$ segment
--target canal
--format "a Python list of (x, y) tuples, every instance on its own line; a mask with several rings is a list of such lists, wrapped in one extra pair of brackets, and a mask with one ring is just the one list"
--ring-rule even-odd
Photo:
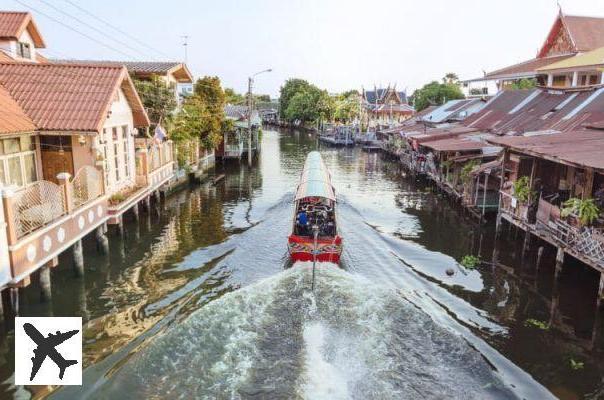
[[(68, 254), (61, 257), (59, 266), (52, 271), (52, 302), (41, 304), (36, 280), (21, 293), (21, 315), (82, 316), (86, 324), (84, 332), (84, 386), (60, 388), (51, 398), (137, 398), (279, 399), (288, 398), (326, 399), (479, 398), (596, 398), (604, 394), (602, 363), (593, 347), (597, 276), (578, 264), (567, 261), (558, 284), (554, 280), (554, 253), (546, 248), (538, 271), (535, 263), (538, 243), (534, 242), (528, 254), (521, 256), (522, 234), (506, 228), (497, 244), (491, 228), (480, 229), (427, 184), (405, 176), (398, 165), (379, 154), (352, 149), (320, 148), (338, 191), (340, 228), (346, 244), (341, 267), (320, 266), (314, 292), (310, 291), (310, 265), (289, 266), (286, 248), (292, 210), (292, 194), (307, 153), (318, 147), (315, 136), (302, 132), (264, 130), (261, 156), (253, 170), (237, 163), (217, 167), (226, 177), (217, 184), (192, 187), (169, 196), (158, 211), (127, 222), (123, 239), (113, 233), (110, 238), (111, 254), (99, 257), (93, 240), (85, 241), (86, 271), (84, 278), (74, 277)], [(12, 386), (13, 334), (0, 336), (0, 398), (30, 398), (27, 388)], [(458, 262), (468, 254), (487, 262), (474, 268), (463, 267)], [(494, 251), (498, 266), (491, 265)], [(48, 388), (36, 388), (42, 396)]]

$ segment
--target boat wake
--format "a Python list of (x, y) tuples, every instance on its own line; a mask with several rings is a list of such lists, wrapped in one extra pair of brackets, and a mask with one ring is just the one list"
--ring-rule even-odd
[(330, 264), (318, 264), (315, 291), (310, 291), (312, 263), (298, 263), (291, 268), (213, 301), (154, 339), (149, 345), (125, 363), (118, 372), (108, 378), (91, 397), (108, 398), (125, 393), (141, 398), (269, 398), (329, 399), (480, 398), (513, 398), (515, 393), (499, 379), (498, 374), (482, 355), (461, 338), (442, 327), (406, 299), (402, 292), (377, 286), (362, 277), (351, 274)]

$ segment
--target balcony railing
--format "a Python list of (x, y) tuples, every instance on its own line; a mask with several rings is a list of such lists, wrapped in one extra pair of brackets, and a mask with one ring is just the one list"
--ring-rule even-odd
[(7, 220), (13, 241), (21, 238), (53, 222), (62, 216), (78, 209), (90, 202), (104, 195), (102, 174), (92, 166), (83, 166), (70, 181), (68, 173), (63, 176), (66, 180), (59, 185), (45, 180), (37, 181), (17, 191), (10, 196), (4, 198)]

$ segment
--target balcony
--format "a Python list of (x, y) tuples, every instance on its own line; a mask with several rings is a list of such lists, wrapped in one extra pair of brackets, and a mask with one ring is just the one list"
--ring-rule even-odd
[(119, 223), (122, 214), (126, 211), (158, 189), (167, 182), (174, 176), (173, 141), (168, 141), (157, 144), (152, 139), (136, 139), (136, 171), (135, 186), (113, 195), (110, 199), (111, 204), (108, 209), (109, 219), (110, 224)]
[(10, 281), (19, 282), (45, 263), (51, 260), (78, 240), (105, 222), (107, 218), (107, 197), (105, 193), (102, 173), (92, 166), (84, 166), (71, 178), (68, 173), (58, 174), (59, 184), (48, 181), (37, 181), (19, 190), (14, 191), (10, 188), (6, 188), (2, 191), (3, 209), (2, 217), (6, 226), (6, 238), (8, 245), (8, 255), (10, 267)]
[(593, 265), (604, 269), (604, 228), (600, 226), (581, 226), (578, 222), (578, 218), (572, 215), (565, 219), (561, 215), (561, 209), (542, 198), (538, 201), (536, 216), (532, 222), (528, 219), (529, 206), (521, 202), (509, 193), (501, 191), (501, 212), (509, 221), (514, 221), (524, 229), (529, 229), (535, 234), (554, 245), (562, 247), (568, 253), (589, 265)]

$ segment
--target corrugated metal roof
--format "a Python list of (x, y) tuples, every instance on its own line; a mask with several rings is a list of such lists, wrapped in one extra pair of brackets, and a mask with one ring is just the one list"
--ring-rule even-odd
[(602, 149), (604, 149), (604, 131), (598, 130), (584, 130), (580, 131), (574, 131), (540, 135), (495, 137), (489, 138), (488, 142), (510, 148), (517, 152), (536, 156), (581, 167), (589, 167), (604, 171), (604, 158), (602, 155)]
[(457, 151), (465, 151), (480, 150), (492, 146), (483, 141), (487, 137), (491, 136), (493, 135), (475, 134), (468, 134), (466, 135), (461, 135), (457, 137), (450, 138), (425, 142), (422, 143), (421, 146), (437, 151), (446, 151), (450, 152)]
[(0, 85), (0, 134), (14, 133), (31, 132), (35, 131), (36, 127), (29, 117), (25, 113), (21, 107), (17, 104), (6, 89)]
[(139, 97), (124, 67), (22, 63), (0, 63), (0, 82), (40, 130), (95, 131), (99, 132), (103, 125), (117, 89), (121, 87), (133, 111), (135, 126), (149, 126), (149, 121)]
[[(451, 119), (462, 120), (474, 113), (479, 111), (486, 103), (480, 99), (459, 99), (457, 100), (451, 100), (422, 117), (424, 121), (438, 124), (447, 121)], [(461, 114), (465, 112), (465, 116)]]
[(51, 61), (54, 62), (64, 64), (80, 64), (104, 66), (125, 66), (129, 72), (142, 75), (164, 75), (171, 73), (181, 82), (185, 82), (189, 83), (193, 82), (193, 78), (187, 67), (184, 63), (173, 61), (163, 61), (159, 62), (145, 61), (125, 61), (103, 60), (77, 60), (69, 59), (63, 60), (57, 59)]

